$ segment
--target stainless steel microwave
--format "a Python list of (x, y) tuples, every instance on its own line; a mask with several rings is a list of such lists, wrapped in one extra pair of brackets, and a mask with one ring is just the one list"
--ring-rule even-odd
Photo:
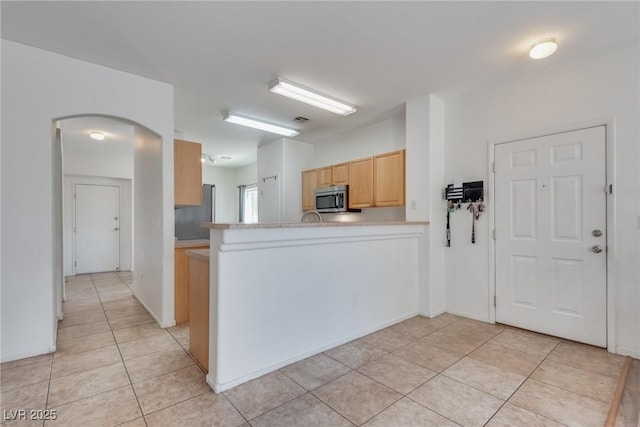
[(315, 210), (322, 213), (347, 212), (359, 212), (360, 210), (348, 209), (348, 195), (349, 193), (347, 185), (335, 185), (337, 186), (323, 187), (315, 189)]

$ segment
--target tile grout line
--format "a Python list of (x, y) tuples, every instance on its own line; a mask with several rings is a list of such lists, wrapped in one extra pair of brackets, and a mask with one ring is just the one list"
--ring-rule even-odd
[[(415, 388), (409, 393), (405, 396), (410, 400), (427, 409), (448, 420), (457, 425), (459, 425), (458, 423), (443, 414), (440, 413), (434, 409), (428, 407), (417, 401), (408, 396), (416, 390), (439, 376), (443, 376), (459, 383), (475, 389), (476, 390), (502, 400), (498, 397), (467, 384), (443, 374), (445, 370), (454, 365), (463, 359), (476, 350), (490, 341), (494, 338), (503, 333), (506, 329), (499, 332), (486, 340), (480, 344), (470, 351), (466, 353), (457, 360), (446, 367), (440, 371), (433, 371), (437, 374), (430, 378), (419, 386)], [(496, 411), (495, 411), (491, 418), (498, 412), (500, 408)], [(432, 345), (435, 347), (442, 348), (436, 345)], [(455, 321), (450, 324), (456, 323)], [(421, 337), (418, 341), (422, 339)], [(409, 361), (407, 362), (414, 363)]]
[(530, 378), (531, 376), (549, 356), (557, 347), (562, 341), (560, 341), (554, 345), (554, 346), (540, 362), (536, 366), (526, 377), (525, 379), (509, 396), (487, 421), (484, 425), (486, 426), (504, 406), (508, 403), (515, 406), (528, 411), (544, 418), (558, 423), (564, 425), (564, 424), (559, 421), (550, 418), (536, 412), (530, 410), (526, 408), (522, 408), (514, 403), (510, 402), (510, 400)]
[[(126, 374), (129, 381), (129, 385), (132, 390), (142, 417), (146, 425), (147, 425), (142, 408), (132, 381), (120, 349), (120, 347), (116, 339), (115, 334), (107, 318), (107, 323), (111, 332), (121, 359), (122, 364)], [(104, 308), (104, 304), (98, 292), (92, 277), (91, 278), (92, 282), (98, 296), (103, 311), (106, 319), (106, 311)], [(131, 288), (118, 276), (122, 282), (126, 286), (131, 290)], [(124, 422), (134, 421), (132, 420), (128, 420)]]
[[(434, 330), (423, 336), (417, 338), (415, 337), (410, 337), (397, 332), (396, 333), (404, 337), (413, 341), (390, 352), (381, 349), (373, 345), (361, 342), (366, 345), (381, 350), (386, 353), (363, 364), (357, 368), (351, 368), (338, 360), (325, 353), (326, 356), (343, 365), (348, 367), (350, 371), (314, 389), (314, 391), (329, 383), (334, 381), (352, 372), (356, 372), (384, 387), (400, 395), (400, 397), (390, 404), (366, 420), (363, 424), (369, 421), (400, 401), (405, 398), (410, 400), (427, 409), (456, 424), (454, 421), (439, 413), (411, 399), (408, 395), (417, 389), (438, 376), (441, 375), (441, 372), (434, 371), (428, 368), (395, 355), (394, 352), (400, 350), (400, 349), (416, 343), (426, 337), (436, 332), (457, 322), (462, 319), (459, 319)], [(359, 370), (359, 369), (368, 364), (379, 360), (388, 355), (393, 355), (402, 359), (407, 362), (436, 373), (435, 375), (414, 388), (408, 393), (404, 394), (382, 383)], [(346, 419), (340, 412), (330, 406), (309, 390), (311, 394), (334, 411)], [(449, 366), (453, 365), (466, 356), (464, 355), (450, 365)], [(484, 345), (486, 341), (480, 345)], [(487, 341), (493, 338), (492, 336)], [(381, 330), (387, 329), (385, 327)], [(344, 345), (349, 343), (345, 343)]]
[[(55, 352), (52, 354), (50, 366), (49, 379), (47, 387), (47, 397), (46, 395), (44, 410), (48, 410), (48, 406), (49, 396), (51, 389), (51, 384), (53, 367), (54, 357)], [(42, 419), (42, 426), (44, 427), (46, 420)]]
[(230, 404), (234, 409), (242, 418), (245, 422), (245, 423), (250, 424), (249, 420), (242, 414), (236, 406), (231, 400), (224, 392), (219, 393), (222, 394), (224, 397)]
[[(52, 376), (53, 370), (53, 365), (56, 351), (52, 354), (51, 361), (51, 365), (50, 369), (48, 385), (46, 401), (45, 402), (45, 410), (48, 409), (49, 400), (51, 389)], [(57, 344), (59, 336), (59, 332), (58, 334), (60, 328), (56, 328), (56, 344)], [(96, 292), (96, 297), (97, 295), (97, 290), (96, 290), (94, 285), (93, 284), (93, 278), (89, 277), (91, 281), (92, 287), (94, 288), (94, 292)], [(63, 286), (66, 286), (66, 282), (64, 282)], [(43, 420), (43, 427), (45, 423), (45, 420)]]

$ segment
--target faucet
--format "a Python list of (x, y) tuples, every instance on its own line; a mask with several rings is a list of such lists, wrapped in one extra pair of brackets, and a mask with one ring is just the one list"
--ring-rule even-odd
[(318, 219), (317, 223), (318, 222), (322, 223), (322, 218), (320, 214), (315, 210), (311, 210), (304, 213), (301, 219), (301, 222), (305, 222), (306, 218), (311, 214), (316, 215)]

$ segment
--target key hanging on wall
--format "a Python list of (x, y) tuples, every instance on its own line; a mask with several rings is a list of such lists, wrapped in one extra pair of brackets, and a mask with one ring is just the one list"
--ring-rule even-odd
[(473, 202), (470, 202), (467, 207), (467, 211), (468, 209), (472, 214), (472, 226), (471, 243), (475, 245), (475, 221), (476, 217), (475, 206)]
[(453, 202), (449, 199), (447, 202), (447, 212), (446, 233), (446, 245), (447, 247), (451, 247), (451, 233), (450, 220), (450, 216), (451, 212), (455, 211), (456, 207), (455, 209)]

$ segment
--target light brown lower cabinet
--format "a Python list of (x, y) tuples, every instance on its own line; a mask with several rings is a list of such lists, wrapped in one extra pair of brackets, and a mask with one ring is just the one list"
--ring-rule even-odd
[(174, 315), (176, 324), (181, 324), (190, 321), (190, 302), (189, 277), (190, 273), (189, 258), (186, 254), (186, 250), (203, 249), (210, 247), (203, 245), (201, 246), (185, 247), (175, 248), (174, 295)]
[(206, 258), (202, 255), (199, 256), (189, 255), (190, 273), (190, 322), (189, 326), (190, 332), (190, 352), (204, 369), (208, 372), (209, 354), (209, 291), (210, 287), (209, 278), (209, 259), (207, 253)]

